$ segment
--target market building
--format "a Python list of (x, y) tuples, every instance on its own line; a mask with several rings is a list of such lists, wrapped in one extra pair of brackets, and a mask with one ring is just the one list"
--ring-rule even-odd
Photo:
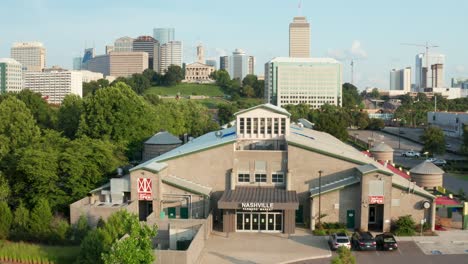
[(71, 223), (75, 222), (84, 213), (93, 224), (101, 217), (106, 218), (113, 212), (122, 209), (138, 214), (141, 220), (152, 221), (159, 219), (203, 219), (212, 214), (214, 223), (222, 226), (223, 232), (280, 232), (288, 234), (295, 232), (296, 223), (302, 223), (314, 229), (318, 222), (344, 222), (348, 228), (366, 230), (389, 231), (391, 222), (401, 216), (410, 214), (417, 221), (426, 219), (434, 230), (435, 208), (435, 197), (390, 166), (388, 160), (384, 160), (392, 150), (384, 146), (376, 147), (378, 161), (371, 157), (372, 153), (363, 153), (344, 143), (329, 134), (309, 129), (300, 124), (291, 123), (290, 114), (284, 109), (267, 103), (236, 113), (236, 124), (232, 127), (206, 134), (130, 169), (129, 174), (119, 178), (111, 179), (110, 183), (90, 192), (88, 196), (71, 205)]

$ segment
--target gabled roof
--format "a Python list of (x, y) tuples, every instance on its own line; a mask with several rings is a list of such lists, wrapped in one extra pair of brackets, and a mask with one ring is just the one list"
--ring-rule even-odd
[(179, 138), (166, 131), (162, 131), (157, 133), (147, 140), (144, 144), (159, 145), (166, 145), (181, 144), (182, 142)]
[(167, 184), (171, 185), (178, 188), (184, 189), (190, 192), (207, 196), (209, 196), (211, 192), (212, 188), (205, 186), (199, 184), (185, 179), (174, 176), (170, 175), (172, 176), (166, 176), (162, 178), (162, 181)]
[(424, 161), (410, 170), (410, 173), (413, 174), (413, 173), (417, 174), (438, 175), (444, 174), (444, 171), (435, 165), (431, 162), (428, 162)]
[(186, 68), (192, 66), (198, 66), (207, 67), (214, 68), (214, 67), (209, 65), (198, 62), (194, 62), (189, 64), (188, 65), (187, 63)]
[(319, 190), (318, 186), (314, 187), (310, 189), (310, 196), (313, 197), (318, 195), (320, 190), (321, 195), (322, 194), (340, 189), (360, 182), (360, 181), (359, 177), (354, 176), (351, 176), (344, 178), (325, 184), (324, 183)]
[(265, 104), (259, 105), (246, 109), (245, 109), (235, 113), (234, 115), (236, 116), (243, 113), (248, 112), (255, 109), (262, 108), (272, 111), (277, 113), (286, 115), (289, 117), (292, 115), (285, 109), (274, 105), (269, 103)]
[(314, 124), (308, 120), (303, 118), (299, 118), (301, 119), (298, 119), (298, 122), (302, 124), (305, 127), (311, 129), (313, 129)]
[[(236, 127), (230, 127), (222, 130), (210, 132), (206, 134), (192, 140), (187, 143), (176, 148), (159, 156), (149, 160), (130, 169), (130, 171), (134, 171), (140, 169), (146, 169), (152, 171), (154, 167), (159, 167), (161, 162), (192, 153), (201, 151), (205, 150), (226, 144), (234, 142), (237, 138), (236, 131)], [(216, 134), (218, 131), (218, 137)]]

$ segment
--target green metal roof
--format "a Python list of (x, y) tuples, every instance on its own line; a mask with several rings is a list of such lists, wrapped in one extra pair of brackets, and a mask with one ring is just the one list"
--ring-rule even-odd
[(144, 144), (157, 145), (165, 145), (182, 144), (182, 141), (177, 137), (166, 131), (162, 131), (157, 133), (147, 140)]

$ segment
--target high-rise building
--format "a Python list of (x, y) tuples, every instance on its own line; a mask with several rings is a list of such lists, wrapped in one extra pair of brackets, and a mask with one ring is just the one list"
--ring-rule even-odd
[(133, 51), (147, 52), (149, 57), (148, 64), (150, 69), (155, 69), (156, 72), (160, 71), (159, 70), (159, 48), (160, 50), (159, 42), (152, 37), (150, 36), (141, 36), (134, 40), (133, 45)]
[(133, 45), (134, 39), (130, 37), (125, 36), (125, 37), (118, 38), (114, 43), (114, 52), (132, 52), (133, 50)]
[(167, 71), (168, 67), (172, 65), (176, 65), (182, 67), (182, 42), (178, 41), (170, 41), (160, 46), (160, 73), (164, 73)]
[(9, 58), (0, 58), (0, 95), (9, 92), (20, 92), (23, 88), (23, 77), (22, 64), (17, 61), (13, 59)]
[(294, 17), (293, 22), (289, 26), (289, 57), (295, 57), (306, 58), (310, 57), (310, 24), (307, 22), (306, 17)]
[(83, 58), (81, 57), (77, 57), (73, 58), (73, 70), (81, 70), (82, 68), (82, 62)]
[(307, 104), (312, 108), (318, 109), (324, 104), (328, 104), (342, 106), (342, 64), (335, 60), (330, 58), (299, 58), (283, 57), (281, 58), (275, 58), (265, 64), (265, 100), (270, 103), (279, 106), (290, 104)]
[(216, 70), (217, 68), (217, 61), (214, 59), (207, 59), (205, 62), (206, 65), (211, 66)]
[[(423, 92), (425, 88), (432, 88), (433, 79), (431, 67), (434, 64), (445, 64), (445, 55), (432, 53), (428, 54), (429, 59), (426, 63), (425, 53), (421, 53), (416, 55), (415, 70), (414, 75), (415, 73), (415, 87), (417, 90), (417, 92)], [(442, 77), (442, 81), (444, 78), (444, 74), (443, 69), (440, 73)]]
[(38, 42), (20, 42), (18, 43), (14, 43), (11, 49), (11, 58), (15, 59), (18, 62), (22, 64), (23, 70), (30, 71), (42, 71), (46, 64), (46, 52), (45, 48), (42, 43)]
[(230, 60), (229, 56), (221, 56), (220, 59), (220, 69), (222, 69), (229, 73), (230, 74), (231, 74), (230, 71), (231, 69), (230, 64)]
[(39, 93), (51, 104), (61, 104), (65, 96), (69, 94), (74, 94), (82, 96), (82, 74), (78, 71), (49, 71), (45, 72), (24, 72), (24, 88)]
[(406, 92), (410, 92), (411, 90), (411, 67), (409, 67), (402, 69), (398, 70), (394, 69), (390, 72), (390, 90), (402, 90)]
[(101, 73), (105, 76), (128, 77), (135, 73), (141, 73), (148, 68), (148, 53), (144, 52), (111, 52), (110, 54), (102, 55), (97, 56), (90, 60), (88, 62), (85, 69), (93, 72), (97, 72)]
[(199, 63), (203, 63), (201, 64), (205, 63), (204, 47), (201, 44), (197, 46), (197, 62)]
[(248, 59), (248, 74), (250, 74), (254, 75), (255, 73), (255, 57), (253, 56), (249, 56)]
[(154, 39), (158, 40), (160, 44), (161, 45), (162, 45), (170, 41), (174, 41), (175, 39), (175, 29), (173, 28), (154, 28), (153, 31), (153, 35)]
[(431, 64), (432, 80), (432, 88), (442, 88), (444, 87), (443, 64), (433, 64), (432, 66)]
[(249, 69), (249, 58), (245, 52), (241, 49), (237, 49), (233, 52), (232, 56), (231, 71), (230, 75), (232, 79), (239, 79), (241, 82), (248, 73)]
[(82, 69), (84, 64), (85, 65), (90, 59), (91, 59), (95, 57), (94, 48), (86, 48), (84, 51), (84, 53), (82, 61)]

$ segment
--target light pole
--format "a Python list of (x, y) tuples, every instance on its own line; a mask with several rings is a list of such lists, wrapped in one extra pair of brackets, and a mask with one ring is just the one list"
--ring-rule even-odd
[(318, 222), (318, 226), (320, 230), (322, 228), (321, 223), (321, 176), (323, 172), (324, 171), (320, 170), (318, 171), (319, 175), (319, 209)]

